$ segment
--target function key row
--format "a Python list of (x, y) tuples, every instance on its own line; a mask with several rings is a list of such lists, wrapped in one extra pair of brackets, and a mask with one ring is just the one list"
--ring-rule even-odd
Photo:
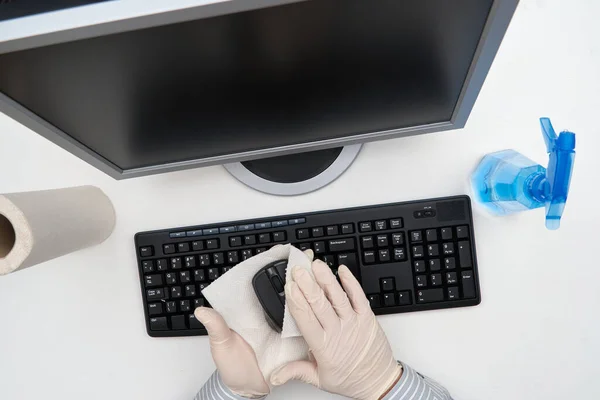
[(306, 223), (306, 218), (296, 218), (291, 219), (268, 221), (250, 224), (236, 225), (193, 230), (172, 232), (168, 234), (170, 238), (179, 238), (205, 236), (223, 234), (238, 232), (242, 232), (282, 227), (290, 225), (296, 225)]
[(435, 242), (441, 240), (447, 241), (457, 239), (467, 239), (469, 236), (469, 230), (468, 226), (460, 226), (455, 228), (455, 233), (454, 228), (450, 227), (446, 227), (438, 229), (419, 230), (415, 230), (410, 232), (410, 239), (411, 243), (417, 243), (425, 241), (430, 242)]
[(398, 229), (403, 227), (403, 219), (398, 217), (398, 218), (387, 219), (383, 220), (369, 221), (359, 222), (359, 231), (362, 233), (374, 231), (380, 231), (390, 229)]
[(297, 229), (296, 232), (296, 237), (298, 240), (302, 240), (310, 238), (317, 238), (327, 236), (334, 236), (342, 234), (345, 235), (354, 233), (354, 226), (351, 222), (339, 225), (331, 225), (323, 227), (317, 227)]
[(280, 231), (278, 232), (268, 233), (264, 233), (256, 235), (254, 234), (239, 236), (235, 236), (229, 237), (229, 243), (230, 247), (239, 247), (245, 245), (265, 244), (285, 242), (287, 240), (286, 231)]
[(192, 242), (185, 242), (165, 244), (163, 246), (163, 254), (167, 255), (177, 253), (184, 253), (192, 251), (215, 250), (220, 248), (220, 243), (219, 239), (215, 239), (201, 240), (196, 240)]

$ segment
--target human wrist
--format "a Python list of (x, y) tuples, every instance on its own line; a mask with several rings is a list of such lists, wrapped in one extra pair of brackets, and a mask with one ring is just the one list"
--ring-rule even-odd
[(391, 379), (391, 384), (387, 384), (386, 386), (387, 386), (385, 390), (382, 394), (377, 397), (378, 400), (381, 400), (385, 398), (393, 388), (397, 385), (401, 378), (403, 373), (403, 369), (402, 365), (398, 362), (395, 369)]

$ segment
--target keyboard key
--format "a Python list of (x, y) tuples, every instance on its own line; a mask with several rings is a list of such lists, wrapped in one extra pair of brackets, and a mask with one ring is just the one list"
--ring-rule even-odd
[(458, 287), (450, 287), (447, 289), (448, 295), (448, 299), (451, 300), (459, 299), (459, 291)]
[(296, 238), (300, 240), (309, 238), (309, 233), (308, 229), (297, 229), (296, 232)]
[(237, 247), (242, 246), (242, 237), (236, 236), (238, 237), (230, 237), (229, 239), (230, 247)]
[(186, 232), (172, 232), (169, 234), (170, 238), (179, 238), (186, 237)]
[(315, 227), (313, 228), (312, 229), (312, 237), (316, 238), (324, 236), (324, 232), (323, 227)]
[(402, 306), (403, 305), (408, 305), (412, 304), (412, 300), (410, 295), (410, 291), (401, 291), (403, 292), (398, 292), (398, 305)]
[(375, 295), (371, 295), (367, 296), (371, 307), (373, 309), (381, 307), (381, 305), (380, 296), (377, 294), (373, 294)]
[(397, 261), (405, 261), (406, 259), (406, 254), (404, 249), (402, 248), (395, 248), (394, 251), (394, 260)]
[(421, 231), (412, 231), (411, 234), (411, 242), (420, 242), (423, 240)]
[(145, 276), (145, 286), (149, 288), (155, 287), (164, 285), (163, 284), (163, 278), (162, 274), (155, 274), (153, 275), (149, 275)]
[(330, 240), (328, 244), (329, 246), (329, 250), (333, 252), (343, 252), (356, 249), (355, 248), (354, 239), (350, 238), (344, 238), (340, 239)]
[(189, 243), (185, 242), (183, 243), (178, 243), (178, 252), (188, 252), (190, 251), (190, 247)]
[(433, 242), (437, 241), (437, 233), (436, 229), (430, 229), (426, 230), (426, 240), (429, 242)]
[(431, 280), (431, 285), (434, 286), (441, 286), (442, 284), (442, 275), (440, 274), (433, 274), (430, 276)]
[(173, 285), (177, 283), (177, 277), (176, 273), (167, 273), (165, 276), (167, 285)]
[(256, 244), (256, 235), (247, 235), (245, 236), (244, 237), (244, 244), (247, 245), (252, 245)]
[(199, 255), (199, 265), (205, 267), (209, 266), (211, 264), (210, 259), (210, 255), (208, 254), (201, 254), (203, 255)]
[(192, 244), (192, 250), (195, 251), (200, 251), (204, 249), (204, 245), (203, 241), (197, 240), (199, 241), (193, 241)]
[(436, 289), (422, 290), (418, 291), (417, 301), (420, 303), (426, 303), (443, 301), (444, 297), (443, 288), (438, 288)]
[(389, 220), (389, 224), (391, 229), (399, 229), (403, 227), (403, 222), (402, 218), (394, 218)]
[(161, 300), (165, 298), (165, 293), (163, 288), (158, 288), (156, 289), (150, 289), (146, 291), (148, 301), (157, 300)]
[(209, 286), (209, 283), (201, 283), (199, 284), (198, 285), (198, 291), (200, 296), (202, 296), (202, 294), (201, 292)]
[(260, 248), (256, 248), (255, 251), (256, 254), (259, 254), (267, 251), (267, 248), (266, 247), (262, 247)]
[(196, 261), (195, 256), (186, 256), (184, 259), (184, 261), (186, 268), (192, 268), (196, 267)]
[(382, 291), (394, 291), (395, 287), (394, 278), (384, 278), (382, 279), (381, 280), (381, 285)]
[(441, 264), (439, 259), (431, 259), (433, 260), (429, 260), (429, 267), (431, 271), (439, 271), (441, 268)]
[(167, 244), (163, 245), (163, 253), (166, 254), (172, 254), (176, 252), (176, 248), (174, 244)]
[(199, 298), (194, 300), (194, 305), (193, 303), (194, 310), (199, 307), (205, 307), (206, 305), (206, 300), (203, 298)]
[(176, 298), (180, 298), (182, 295), (181, 287), (179, 286), (174, 286), (170, 288), (170, 294), (171, 298), (175, 299)]
[(259, 235), (259, 243), (262, 244), (266, 244), (271, 242), (271, 234), (269, 233), (264, 233)]
[(300, 243), (302, 244), (298, 244), (297, 246), (301, 251), (305, 251), (306, 250), (311, 249), (311, 247), (310, 243)]
[(455, 272), (448, 272), (450, 273), (446, 273), (446, 283), (449, 285), (458, 283), (457, 282), (457, 273)]
[(187, 329), (187, 327), (185, 321), (185, 316), (181, 315), (176, 315), (178, 316), (172, 316), (171, 319), (171, 326), (173, 330), (180, 330)]
[(229, 264), (237, 264), (239, 261), (239, 256), (238, 251), (229, 251), (227, 254), (227, 260)]
[(388, 307), (391, 306), (395, 306), (396, 304), (395, 294), (391, 293), (387, 293), (383, 294), (383, 300), (384, 306)]
[(388, 236), (386, 235), (378, 235), (377, 238), (377, 243), (378, 247), (387, 247), (388, 245)]
[(339, 229), (337, 225), (333, 226), (327, 226), (326, 231), (328, 236), (332, 236), (340, 234), (339, 233)]
[(276, 242), (282, 242), (286, 241), (286, 233), (283, 231), (279, 232), (274, 232), (273, 235), (273, 241)]
[(148, 315), (151, 316), (159, 315), (163, 313), (163, 304), (161, 303), (150, 303), (148, 306)]
[(219, 234), (219, 228), (211, 228), (207, 229), (203, 229), (203, 235), (215, 235)]
[(177, 308), (176, 303), (175, 301), (168, 301), (170, 302), (166, 302), (166, 312), (170, 314), (172, 313), (176, 313), (177, 312)]
[(465, 239), (469, 237), (469, 231), (467, 226), (460, 226), (456, 228), (457, 239)]
[(188, 300), (181, 300), (179, 303), (180, 311), (182, 312), (186, 312), (190, 311), (191, 307), (190, 306), (190, 301)]
[(150, 329), (154, 331), (161, 331), (168, 330), (167, 322), (167, 318), (165, 317), (158, 317), (154, 318), (150, 318)]
[(242, 254), (241, 258), (243, 262), (244, 261), (252, 257), (253, 255), (253, 253), (251, 249), (246, 249), (248, 250), (242, 250)]
[(219, 248), (219, 240), (217, 239), (211, 239), (206, 241), (206, 248), (210, 250), (217, 249)]
[(461, 268), (469, 268), (473, 267), (472, 262), (470, 244), (468, 241), (459, 241), (458, 244), (459, 263)]
[(202, 269), (196, 269), (198, 270), (194, 270), (194, 281), (197, 282), (204, 282), (206, 278), (205, 273), (206, 272)]
[(323, 241), (319, 241), (314, 243), (314, 254), (316, 255), (325, 253), (326, 249), (325, 248), (325, 242)]
[(243, 225), (238, 225), (237, 228), (237, 232), (247, 231), (250, 230), (254, 230), (255, 228), (254, 224), (245, 224)]
[(373, 251), (365, 251), (363, 254), (364, 263), (366, 264), (370, 264), (375, 263), (375, 252)]
[[(196, 296), (196, 290), (195, 285), (186, 285), (184, 291), (185, 289), (185, 296), (188, 297), (192, 297)], [(187, 310), (183, 310), (181, 311), (185, 311)]]
[(171, 268), (174, 269), (181, 269), (182, 267), (182, 258), (180, 257), (173, 257), (175, 258), (171, 258)]
[(473, 271), (461, 271), (461, 277), (463, 296), (466, 298), (472, 298), (476, 297), (475, 288), (475, 284), (474, 282)]
[(236, 227), (234, 226), (229, 226), (227, 227), (223, 227), (219, 228), (219, 233), (222, 234), (231, 233), (236, 232)]
[(453, 239), (452, 228), (448, 227), (444, 228), (441, 228), (440, 233), (441, 231), (441, 236), (442, 240), (451, 240)]
[(396, 233), (392, 234), (392, 242), (393, 246), (400, 246), (404, 244), (404, 235), (401, 233)]
[(420, 275), (416, 276), (416, 283), (417, 287), (426, 287), (427, 283), (427, 276), (425, 275)]
[(432, 244), (427, 246), (428, 252), (428, 256), (431, 257), (437, 257), (439, 254), (439, 246), (436, 244)]
[(375, 230), (378, 231), (387, 229), (387, 221), (385, 220), (377, 220), (379, 221), (375, 221)]
[(218, 268), (209, 268), (207, 271), (209, 280), (212, 281), (216, 280), (219, 276), (219, 272)]
[(379, 261), (382, 262), (389, 262), (390, 260), (390, 253), (388, 249), (383, 249), (385, 250), (379, 250)]
[(168, 263), (166, 259), (158, 259), (160, 260), (156, 260), (156, 265), (157, 271), (166, 271), (168, 268)]
[(453, 255), (454, 253), (454, 243), (444, 243), (443, 246), (443, 251), (444, 255)]
[(192, 329), (205, 329), (201, 322), (196, 319), (194, 315), (195, 314), (189, 314), (188, 317), (189, 328)]
[(335, 259), (333, 255), (323, 255), (320, 259), (331, 268), (333, 268), (335, 265)]
[(221, 275), (222, 275), (229, 271), (232, 267), (225, 267), (221, 268)]
[(340, 253), (337, 257), (337, 266), (344, 265), (350, 269), (353, 274), (357, 277), (358, 271), (358, 266), (355, 253)]
[(214, 265), (224, 265), (225, 263), (224, 254), (222, 253), (216, 253), (214, 254), (213, 255)]
[(141, 257), (149, 257), (154, 255), (154, 250), (153, 246), (143, 246), (145, 247), (140, 247), (139, 251)]
[(368, 232), (372, 231), (372, 226), (371, 222), (362, 222), (359, 224), (359, 228), (360, 232)]
[(191, 231), (187, 231), (186, 234), (187, 237), (193, 237), (202, 236), (203, 234), (202, 230), (195, 230)]
[(142, 266), (144, 274), (150, 273), (154, 271), (154, 262), (151, 260), (147, 260), (149, 261), (142, 261)]
[(424, 253), (423, 246), (419, 245), (418, 246), (414, 246), (412, 247), (413, 257), (417, 258), (421, 258), (424, 257)]
[(414, 261), (413, 265), (414, 267), (414, 271), (417, 273), (422, 273), (426, 271), (425, 265), (425, 261), (423, 260), (416, 260), (418, 261)]
[(342, 224), (341, 226), (342, 234), (350, 234), (354, 233), (353, 224)]
[(448, 257), (450, 258), (445, 258), (444, 261), (445, 269), (454, 269), (456, 268), (455, 259), (454, 257)]
[(288, 220), (288, 224), (291, 225), (301, 224), (306, 222), (306, 219), (304, 218), (295, 218), (297, 219), (292, 219)]
[(267, 229), (272, 227), (271, 222), (263, 222), (261, 223), (256, 223), (255, 226), (256, 229)]
[(365, 249), (369, 249), (374, 247), (374, 240), (373, 236), (365, 236), (361, 238), (362, 248)]

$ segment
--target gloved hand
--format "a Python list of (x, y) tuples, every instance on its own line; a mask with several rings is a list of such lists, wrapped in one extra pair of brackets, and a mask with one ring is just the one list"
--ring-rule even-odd
[(243, 397), (252, 398), (259, 398), (269, 394), (270, 390), (259, 368), (255, 353), (249, 344), (237, 333), (229, 328), (222, 316), (214, 310), (206, 307), (200, 307), (195, 310), (195, 316), (206, 328), (208, 332), (212, 355), (223, 382), (231, 391)]
[(271, 375), (270, 380), (273, 385), (281, 385), (292, 379), (301, 380), (326, 391), (359, 400), (375, 400), (383, 397), (401, 377), (402, 369), (394, 358), (388, 341), (373, 313), (366, 297), (360, 285), (348, 268), (342, 266), (337, 270), (345, 291), (338, 283), (328, 266), (317, 259), (312, 265), (314, 280), (307, 271), (298, 268), (294, 269), (292, 275), (294, 281), (288, 281), (285, 286), (286, 300), (299, 329), (309, 346), (312, 356), (312, 361), (294, 361), (280, 368)]

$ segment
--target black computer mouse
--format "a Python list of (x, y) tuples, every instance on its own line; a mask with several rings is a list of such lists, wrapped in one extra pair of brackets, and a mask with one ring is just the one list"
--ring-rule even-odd
[(266, 318), (271, 327), (278, 332), (281, 332), (283, 325), (285, 302), (284, 288), (286, 280), (286, 276), (287, 260), (280, 260), (272, 263), (264, 267), (255, 274), (252, 281), (255, 293), (263, 309)]

